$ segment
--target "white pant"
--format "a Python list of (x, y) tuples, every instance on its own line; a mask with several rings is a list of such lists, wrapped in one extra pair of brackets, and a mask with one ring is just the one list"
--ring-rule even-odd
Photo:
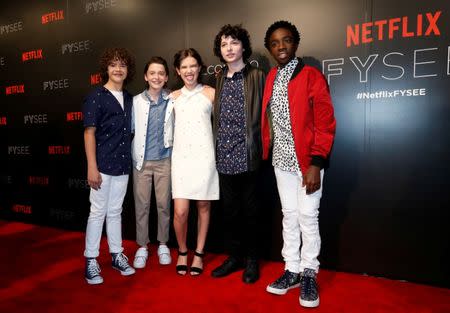
[[(282, 232), (284, 242), (282, 250), (282, 255), (285, 262), (285, 269), (296, 274), (302, 272), (306, 268), (310, 268), (318, 272), (319, 266), (319, 262), (317, 258), (320, 252), (321, 241), (320, 237), (318, 220), (320, 201), (322, 195), (323, 177), (324, 172), (321, 169), (321, 188), (312, 194), (306, 195), (306, 187), (302, 187), (303, 178), (301, 172), (287, 172), (275, 167), (275, 172), (278, 190), (282, 207), (283, 219), (283, 228)], [(303, 241), (302, 249), (299, 250)]]
[(109, 249), (110, 253), (119, 253), (123, 252), (122, 243), (121, 216), (123, 201), (126, 193), (129, 175), (112, 176), (101, 173), (102, 181), (101, 188), (97, 190), (91, 188), (90, 193), (90, 200), (91, 206), (87, 225), (84, 256), (91, 258), (98, 257), (101, 237), (103, 228), (103, 224), (106, 216), (106, 230)]

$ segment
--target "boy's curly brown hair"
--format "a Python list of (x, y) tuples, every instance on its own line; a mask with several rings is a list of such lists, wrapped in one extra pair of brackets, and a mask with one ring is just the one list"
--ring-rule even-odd
[(127, 76), (124, 81), (124, 85), (125, 85), (132, 81), (135, 75), (136, 70), (135, 63), (135, 59), (127, 49), (123, 48), (118, 48), (108, 48), (104, 50), (100, 58), (99, 64), (100, 66), (100, 74), (103, 82), (107, 82), (109, 78), (108, 75), (108, 67), (113, 61), (118, 60), (125, 63), (127, 66)]

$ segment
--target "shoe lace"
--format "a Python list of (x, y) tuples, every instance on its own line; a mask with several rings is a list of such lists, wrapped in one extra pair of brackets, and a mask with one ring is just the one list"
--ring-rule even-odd
[(89, 260), (87, 271), (90, 276), (94, 276), (99, 275), (101, 271), (99, 265), (95, 259), (91, 259), (93, 260)]
[(307, 296), (315, 298), (316, 296), (316, 294), (315, 296), (317, 288), (316, 286), (316, 282), (315, 278), (307, 276), (303, 276), (301, 280), (301, 293), (303, 297), (307, 297)]
[(118, 266), (122, 268), (126, 268), (129, 267), (128, 262), (128, 258), (122, 253), (121, 253), (117, 256), (116, 261)]
[(283, 282), (287, 282), (290, 281), (291, 277), (290, 278), (291, 274), (290, 276), (291, 273), (287, 270), (286, 270), (281, 277), (280, 277), (274, 282), (277, 284), (279, 284)]

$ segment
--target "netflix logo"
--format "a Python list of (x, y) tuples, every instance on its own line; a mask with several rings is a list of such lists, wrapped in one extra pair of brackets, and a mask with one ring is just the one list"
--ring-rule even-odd
[(90, 76), (90, 84), (92, 85), (96, 85), (101, 83), (102, 81), (100, 73), (95, 73)]
[(1, 25), (0, 28), (0, 33), (1, 35), (8, 34), (14, 32), (18, 32), (23, 30), (23, 24), (22, 20), (17, 22), (6, 25)]
[(21, 85), (17, 85), (9, 86), (5, 87), (5, 91), (6, 95), (22, 94), (25, 93), (25, 89), (23, 84)]
[(82, 121), (83, 119), (83, 113), (80, 111), (76, 112), (67, 112), (66, 115), (66, 120), (69, 122), (78, 121)]
[(412, 22), (407, 16), (399, 17), (352, 25), (347, 25), (347, 48), (353, 45), (366, 44), (372, 42), (375, 40), (381, 41), (387, 39), (391, 40), (395, 38), (401, 37), (405, 38), (409, 37), (432, 36), (440, 36), (440, 30), (438, 26), (438, 20), (441, 15), (441, 10), (434, 13), (418, 14)]
[(49, 184), (49, 177), (47, 176), (28, 176), (28, 183), (29, 185), (33, 185), (48, 186)]
[(64, 20), (64, 11), (62, 10), (57, 10), (59, 11), (52, 12), (42, 15), (41, 19), (42, 23), (42, 24), (46, 24), (52, 22), (63, 20)]
[(31, 155), (30, 148), (30, 146), (8, 146), (8, 154), (11, 155)]
[(30, 51), (26, 52), (23, 52), (22, 55), (22, 62), (25, 62), (30, 60), (43, 59), (42, 49), (39, 49)]
[(24, 115), (24, 124), (46, 124), (48, 123), (47, 114), (27, 114), (29, 115)]
[(48, 154), (51, 155), (69, 155), (70, 153), (70, 146), (49, 146), (48, 149)]
[(11, 210), (14, 212), (22, 214), (32, 214), (32, 207), (33, 206), (29, 205), (13, 204)]
[(7, 117), (5, 116), (0, 116), (0, 126), (6, 126), (7, 124)]

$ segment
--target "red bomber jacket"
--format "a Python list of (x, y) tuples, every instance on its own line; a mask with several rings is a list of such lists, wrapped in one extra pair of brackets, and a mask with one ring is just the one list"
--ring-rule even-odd
[[(291, 126), (296, 154), (302, 173), (306, 173), (310, 165), (316, 165), (323, 168), (331, 150), (334, 139), (336, 127), (336, 123), (328, 85), (325, 78), (320, 71), (313, 67), (305, 65), (300, 58), (298, 63), (288, 84), (288, 95)], [(272, 120), (269, 105), (273, 90), (273, 86), (277, 71), (277, 67), (272, 68), (267, 77), (263, 96), (261, 130), (263, 154), (263, 159), (268, 159), (270, 150), (272, 145), (273, 131), (271, 126)]]

